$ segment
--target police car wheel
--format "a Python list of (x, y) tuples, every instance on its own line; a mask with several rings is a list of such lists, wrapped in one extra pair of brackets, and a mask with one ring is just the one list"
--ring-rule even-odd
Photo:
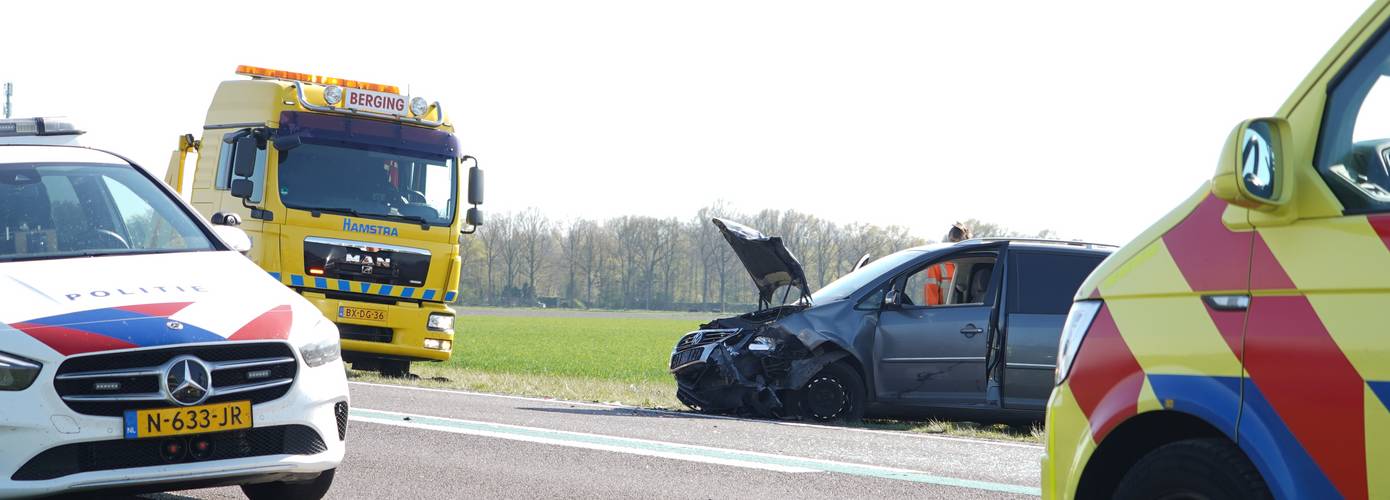
[(299, 482), (273, 482), (244, 485), (240, 486), (244, 494), (251, 500), (292, 499), (315, 500), (323, 498), (331, 487), (336, 469), (331, 469), (321, 473), (318, 477), (312, 480)]
[(1115, 492), (1114, 498), (1126, 500), (1179, 500), (1268, 499), (1272, 497), (1261, 476), (1247, 457), (1234, 445), (1223, 439), (1190, 439), (1164, 445), (1142, 457), (1122, 479)]
[(862, 419), (866, 403), (866, 393), (862, 379), (853, 368), (844, 363), (832, 363), (824, 368), (807, 382), (805, 386), (794, 395), (794, 399), (800, 407), (800, 412), (803, 417), (820, 422), (856, 422)]

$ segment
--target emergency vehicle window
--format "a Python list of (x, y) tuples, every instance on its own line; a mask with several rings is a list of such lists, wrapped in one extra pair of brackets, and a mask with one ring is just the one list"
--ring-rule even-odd
[(1097, 256), (1024, 252), (1010, 252), (1009, 279), (1007, 290), (1009, 312), (1025, 314), (1051, 314), (1064, 315), (1069, 311), (1075, 294), (1084, 280), (1103, 259)]
[(163, 248), (185, 248), (181, 234), (171, 229), (171, 224), (150, 205), (123, 184), (107, 176), (104, 180), (114, 202), (116, 210), (124, 227), (124, 235), (131, 248), (138, 249)]
[(454, 219), (457, 171), (453, 159), (429, 159), (401, 153), (314, 144), (301, 144), (293, 149), (281, 152), (278, 170), (279, 195), (287, 207), (304, 210), (317, 210), (441, 225), (450, 225)]
[(1320, 135), (1316, 161), (1317, 169), (1349, 213), (1360, 213), (1390, 211), (1390, 37), (1382, 34), (1357, 61), (1341, 74), (1330, 91)]
[(952, 305), (983, 304), (988, 302), (991, 279), (995, 261), (994, 257), (975, 256), (953, 259), (934, 263), (909, 275), (903, 283), (902, 296), (904, 306), (926, 307)]
[(128, 166), (84, 164), (80, 165), (24, 164), (20, 165), (0, 165), (0, 261), (148, 252), (155, 251), (212, 250), (212, 243), (186, 212), (182, 210), (149, 180)]

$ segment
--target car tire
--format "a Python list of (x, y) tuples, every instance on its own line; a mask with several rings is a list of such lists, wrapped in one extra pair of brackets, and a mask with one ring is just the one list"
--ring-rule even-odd
[(1225, 439), (1206, 438), (1179, 441), (1162, 446), (1142, 457), (1121, 480), (1113, 498), (1126, 500), (1175, 499), (1271, 499), (1272, 495), (1258, 471), (1240, 449)]
[(382, 376), (390, 378), (406, 378), (410, 376), (410, 361), (384, 359), (379, 361), (378, 367), (378, 371)]
[(299, 499), (308, 500), (317, 500), (323, 498), (331, 487), (336, 469), (330, 469), (321, 473), (315, 479), (297, 482), (273, 482), (243, 485), (240, 487), (249, 500)]
[(866, 392), (862, 378), (855, 369), (845, 363), (836, 362), (826, 366), (809, 380), (803, 387), (795, 392), (794, 399), (800, 414), (803, 418), (819, 422), (846, 422), (853, 423), (862, 420), (866, 406)]

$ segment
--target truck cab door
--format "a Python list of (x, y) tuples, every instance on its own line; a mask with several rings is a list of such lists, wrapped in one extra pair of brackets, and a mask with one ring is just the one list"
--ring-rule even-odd
[[(896, 279), (880, 314), (874, 357), (876, 372), (876, 394), (879, 399), (936, 405), (967, 406), (983, 404), (985, 395), (985, 366), (987, 343), (994, 328), (992, 319), (1000, 277), (994, 271), (1002, 246), (979, 247), (930, 262)], [(955, 269), (947, 278), (930, 272), (930, 268), (948, 263)], [(929, 303), (929, 285), (940, 286), (940, 303)]]

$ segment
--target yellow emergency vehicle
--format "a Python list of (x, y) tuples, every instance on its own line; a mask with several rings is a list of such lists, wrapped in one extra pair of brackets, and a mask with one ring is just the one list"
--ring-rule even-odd
[[(191, 134), (181, 137), (164, 180), (182, 190), (188, 153), (198, 153), (188, 197), (195, 208), (215, 224), (239, 225), (254, 241), (248, 256), (277, 280), (301, 293), (338, 325), (344, 357), (358, 369), (373, 369), (392, 376), (407, 375), (411, 361), (446, 361), (452, 352), (454, 315), (448, 304), (457, 298), (460, 272), (459, 241), (481, 224), (482, 174), (472, 157), (461, 154), (453, 128), (439, 103), (404, 95), (395, 86), (241, 65), (236, 73), (251, 78), (221, 82), (210, 105), (200, 139)], [(466, 180), (460, 171), (470, 164)]]
[[(1227, 139), (1214, 177), (1182, 204), (1102, 264), (1080, 288), (1063, 334), (1057, 362), (1057, 384), (1049, 403), (1042, 487), (1047, 498), (1390, 498), (1390, 335), (1380, 314), (1390, 312), (1390, 77), (1390, 1), (1379, 0), (1347, 31), (1273, 117), (1248, 120), (1238, 125)], [(1233, 51), (1260, 50), (1259, 37), (1281, 35), (1251, 31), (1249, 44)], [(1242, 78), (1240, 65), (1236, 64), (1220, 78)]]

